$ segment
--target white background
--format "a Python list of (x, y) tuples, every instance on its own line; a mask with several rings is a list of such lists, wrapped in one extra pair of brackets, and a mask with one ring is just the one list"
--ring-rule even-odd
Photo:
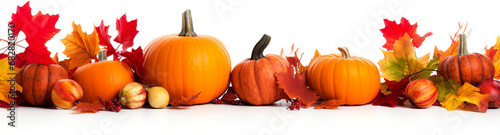
[[(61, 15), (55, 27), (62, 29), (47, 45), (51, 53), (59, 52), (60, 60), (66, 57), (60, 53), (65, 49), (60, 40), (72, 31), (71, 22), (74, 21), (89, 33), (104, 19), (105, 25), (110, 25), (110, 36), (116, 37), (115, 20), (126, 12), (129, 20), (138, 18), (138, 34), (135, 39), (135, 47), (147, 45), (151, 40), (161, 35), (179, 33), (181, 24), (181, 15), (184, 10), (191, 9), (196, 33), (200, 35), (212, 35), (223, 41), (229, 52), (233, 66), (242, 60), (249, 57), (253, 46), (264, 33), (273, 36), (270, 45), (265, 52), (279, 54), (282, 48), (289, 49), (293, 43), (304, 52), (303, 63), (307, 64), (312, 57), (316, 48), (322, 53), (338, 53), (336, 47), (347, 46), (353, 55), (368, 58), (375, 63), (384, 57), (379, 49), (386, 42), (379, 30), (384, 27), (382, 19), (398, 20), (404, 16), (412, 23), (418, 22), (418, 33), (422, 35), (430, 31), (435, 33), (426, 39), (417, 51), (418, 56), (433, 52), (435, 44), (442, 50), (446, 49), (451, 43), (449, 36), (458, 29), (458, 22), (468, 22), (472, 32), (468, 39), (469, 52), (484, 52), (484, 47), (494, 45), (497, 37), (500, 33), (498, 2), (484, 1), (446, 1), (386, 0), (372, 1), (368, 0), (348, 1), (311, 1), (285, 0), (281, 1), (259, 0), (248, 1), (238, 0), (181, 0), (171, 1), (93, 0), (80, 1), (74, 0), (32, 0), (31, 5), (33, 14), (40, 10), (44, 13), (57, 14)], [(481, 113), (462, 111), (448, 111), (440, 107), (431, 107), (427, 109), (417, 109), (406, 107), (392, 108), (368, 105), (360, 106), (343, 106), (335, 110), (315, 110), (311, 108), (298, 111), (286, 111), (287, 104), (283, 100), (271, 106), (248, 106), (216, 105), (210, 104), (194, 106), (184, 109), (155, 109), (145, 108), (137, 110), (124, 110), (120, 113), (102, 112), (95, 114), (71, 114), (75, 111), (51, 108), (17, 107), (16, 128), (6, 127), (8, 111), (4, 111), (3, 122), (0, 127), (1, 134), (49, 133), (54, 134), (142, 134), (146, 133), (167, 134), (303, 134), (319, 133), (337, 134), (464, 134), (496, 133), (500, 119), (500, 109), (489, 109), (487, 113)], [(17, 5), (23, 5), (27, 0), (11, 0), (0, 2), (0, 20), (7, 24)], [(7, 37), (7, 30), (0, 31), (0, 37)]]

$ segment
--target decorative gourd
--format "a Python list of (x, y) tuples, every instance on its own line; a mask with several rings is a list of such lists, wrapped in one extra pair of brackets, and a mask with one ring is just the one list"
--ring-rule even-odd
[(452, 55), (447, 57), (443, 59), (439, 62), (438, 73), (444, 77), (448, 79), (453, 79), (459, 84), (463, 84), (468, 81), (471, 84), (476, 86), (484, 80), (488, 79), (493, 78), (495, 70), (494, 66), (490, 59), (486, 56), (479, 53), (475, 53), (469, 54), (467, 49), (466, 38), (466, 34), (459, 34), (459, 41), (458, 52), (456, 56)]
[(282, 56), (274, 54), (267, 54), (265, 57), (263, 54), (264, 49), (267, 47), (270, 41), (271, 37), (265, 34), (255, 46), (252, 52), (251, 58), (245, 60), (236, 65), (233, 70), (231, 74), (231, 79), (232, 87), (236, 95), (244, 102), (254, 105), (264, 105), (273, 103), (281, 98), (281, 92), (278, 88), (274, 74), (280, 72), (286, 72), (287, 70), (288, 62)]
[(106, 61), (106, 50), (100, 50), (98, 56), (99, 58), (99, 62), (84, 65), (78, 68), (74, 73), (73, 79), (80, 84), (83, 90), (83, 96), (81, 101), (86, 102), (92, 102), (97, 101), (97, 97), (100, 96), (104, 101), (108, 101), (117, 98), (119, 92), (122, 87), (127, 84), (134, 81), (134, 76), (132, 72), (128, 67), (117, 61)]
[(46, 106), (53, 105), (53, 102), (51, 98), (51, 92), (54, 85), (58, 80), (63, 79), (68, 79), (68, 74), (64, 68), (59, 65), (55, 64), (43, 65), (45, 64), (32, 64), (25, 67), (17, 74), (16, 81), (19, 84), (23, 87), (23, 97), (25, 101), (32, 105), (37, 106)]
[(182, 30), (178, 35), (174, 34), (161, 36), (151, 41), (145, 48), (144, 53), (143, 75), (145, 84), (155, 84), (163, 87), (168, 91), (170, 98), (174, 100), (183, 97), (189, 98), (199, 93), (201, 94), (195, 99), (195, 104), (207, 103), (221, 96), (228, 87), (231, 69), (231, 65), (229, 55), (225, 47), (220, 40), (214, 37), (206, 35), (197, 35), (193, 30), (190, 10), (183, 13), (183, 26)]
[(371, 101), (376, 97), (380, 90), (380, 74), (378, 69), (374, 63), (367, 59), (355, 56), (351, 57), (346, 47), (338, 47), (342, 55), (333, 54), (320, 56), (312, 60), (307, 74), (307, 78), (312, 89), (317, 91), (322, 100), (337, 99), (348, 105), (362, 105)]

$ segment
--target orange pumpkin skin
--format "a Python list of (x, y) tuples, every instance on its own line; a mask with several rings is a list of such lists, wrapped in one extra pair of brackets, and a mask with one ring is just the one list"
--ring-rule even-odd
[[(229, 81), (231, 69), (231, 64), (229, 55), (225, 47), (220, 40), (214, 37), (206, 35), (196, 35), (190, 28), (186, 28), (186, 23), (181, 34), (174, 34), (161, 36), (151, 41), (146, 47), (144, 51), (143, 75), (144, 79), (144, 84), (155, 84), (163, 87), (168, 91), (169, 95), (172, 100), (179, 99), (183, 97), (189, 98), (195, 95), (200, 94), (195, 100), (195, 104), (207, 103), (219, 97), (225, 92), (229, 85)], [(191, 22), (189, 17), (184, 16), (184, 22)], [(187, 10), (183, 15), (190, 15)], [(183, 33), (185, 29), (189, 34)]]
[(455, 80), (459, 84), (463, 84), (468, 81), (471, 84), (476, 86), (484, 80), (488, 79), (493, 78), (495, 71), (494, 65), (488, 57), (480, 53), (476, 53), (468, 54), (465, 40), (466, 36), (465, 34), (461, 34), (460, 37), (458, 54), (449, 56), (443, 59), (439, 62), (438, 73), (447, 79), (451, 79)]
[(68, 74), (64, 68), (59, 65), (55, 64), (43, 65), (45, 64), (32, 64), (23, 68), (17, 75), (16, 79), (17, 83), (23, 87), (23, 97), (25, 101), (32, 105), (37, 106), (49, 106), (53, 104), (51, 97), (51, 92), (54, 85), (58, 80), (63, 79), (68, 79)]
[(97, 97), (99, 96), (105, 101), (116, 99), (121, 88), (125, 85), (129, 83), (134, 81), (134, 77), (132, 71), (126, 66), (122, 65), (122, 63), (115, 61), (101, 61), (95, 63), (87, 64), (83, 66), (78, 68), (74, 73), (73, 79), (82, 87), (83, 91), (83, 98), (79, 101), (88, 102), (92, 102), (97, 101)]
[(288, 62), (282, 56), (273, 54), (268, 54), (264, 57), (262, 53), (267, 46), (270, 40), (270, 36), (264, 35), (260, 41), (255, 46), (252, 53), (252, 57), (245, 60), (236, 65), (233, 70), (231, 74), (231, 81), (232, 87), (235, 93), (243, 102), (248, 103), (252, 105), (264, 105), (271, 104), (280, 99), (281, 99), (281, 92), (278, 88), (274, 74), (287, 71)]
[(309, 84), (312, 89), (317, 91), (322, 100), (337, 99), (348, 105), (362, 105), (370, 102), (376, 97), (380, 90), (380, 74), (378, 69), (374, 63), (367, 59), (360, 57), (352, 57), (342, 58), (346, 55), (349, 56), (346, 47), (345, 52), (340, 48), (343, 56), (334, 54), (319, 56), (311, 61), (309, 69), (307, 73), (307, 77)]

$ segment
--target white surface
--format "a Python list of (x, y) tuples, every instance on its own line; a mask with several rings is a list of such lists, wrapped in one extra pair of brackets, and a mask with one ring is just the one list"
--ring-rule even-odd
[(288, 105), (283, 100), (271, 106), (218, 105), (214, 104), (208, 104), (188, 107), (184, 109), (173, 109), (169, 107), (165, 109), (158, 109), (144, 108), (135, 110), (125, 109), (118, 113), (103, 111), (93, 114), (72, 114), (76, 111), (51, 108), (20, 107), (18, 111), (18, 124), (14, 131), (9, 127), (1, 127), (8, 130), (7, 134), (26, 134), (30, 133), (57, 134), (107, 134), (111, 135), (152, 133), (157, 134), (240, 134), (246, 135), (259, 134), (293, 134), (306, 135), (318, 133), (329, 134), (380, 134), (431, 135), (480, 134), (485, 133), (492, 134), (497, 133), (500, 109), (491, 109), (486, 113), (481, 113), (462, 111), (447, 111), (443, 108), (433, 106), (427, 109), (419, 109), (403, 107), (392, 108), (368, 105), (360, 106), (343, 106), (334, 110), (319, 110), (311, 108), (292, 111), (286, 109)]
[[(269, 46), (265, 53), (279, 53), (282, 48), (288, 49), (293, 43), (305, 53), (303, 63), (308, 63), (315, 49), (319, 49), (322, 54), (338, 53), (336, 47), (347, 46), (353, 55), (365, 57), (377, 63), (384, 56), (379, 49), (386, 42), (379, 30), (383, 27), (383, 18), (399, 21), (403, 15), (412, 23), (418, 22), (418, 33), (422, 35), (431, 30), (435, 35), (430, 36), (417, 51), (418, 56), (431, 52), (436, 44), (440, 50), (446, 49), (450, 43), (449, 35), (457, 31), (457, 21), (469, 22), (469, 27), (473, 29), (468, 41), (469, 52), (482, 52), (485, 45), (493, 46), (500, 31), (498, 15), (498, 1), (461, 1), (409, 0), (313, 1), (283, 0), (279, 1), (261, 0), (244, 1), (240, 0), (174, 0), (167, 1), (97, 0), (78, 1), (74, 0), (32, 0), (33, 13), (40, 10), (44, 13), (59, 13), (60, 17), (56, 27), (62, 29), (47, 45), (50, 51), (59, 53), (60, 59), (64, 59), (63, 51), (65, 46), (59, 41), (72, 31), (71, 21), (81, 24), (83, 29), (89, 33), (103, 18), (106, 25), (110, 25), (110, 36), (116, 37), (115, 20), (126, 12), (129, 20), (137, 18), (139, 32), (135, 39), (135, 44), (145, 46), (153, 39), (161, 35), (179, 33), (181, 24), (181, 13), (188, 8), (192, 10), (195, 31), (199, 34), (211, 35), (223, 40), (230, 54), (233, 66), (250, 55), (252, 47), (265, 32), (273, 37)], [(165, 109), (153, 109), (125, 110), (117, 114), (110, 112), (100, 112), (96, 114), (72, 114), (74, 111), (27, 107), (19, 107), (17, 113), (17, 128), (7, 127), (6, 110), (0, 128), (0, 134), (26, 134), (30, 133), (75, 134), (95, 133), (110, 134), (150, 133), (183, 134), (205, 134), (209, 133), (236, 134), (260, 134), (270, 130), (274, 134), (306, 134), (317, 133), (332, 134), (336, 133), (347, 134), (382, 134), (386, 132), (390, 134), (473, 134), (496, 133), (500, 119), (499, 109), (491, 109), (486, 113), (455, 111), (448, 111), (440, 107), (432, 107), (428, 109), (414, 109), (402, 107), (391, 108), (368, 105), (362, 106), (346, 106), (336, 110), (313, 110), (312, 108), (298, 111), (286, 111), (287, 105), (283, 104), (276, 106), (264, 106), (260, 107), (248, 106), (215, 105), (211, 104), (195, 106), (183, 110)], [(0, 21), (6, 24), (17, 5), (23, 5), (27, 0), (11, 0), (0, 2)], [(217, 12), (215, 5), (224, 6), (225, 12)], [(0, 30), (0, 37), (6, 37), (6, 30)], [(290, 118), (282, 119), (283, 113)], [(110, 129), (106, 128), (109, 123)]]

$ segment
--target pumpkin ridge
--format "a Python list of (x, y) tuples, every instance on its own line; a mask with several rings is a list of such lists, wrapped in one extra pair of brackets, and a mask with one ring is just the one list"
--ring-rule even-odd
[(51, 96), (52, 86), (50, 89), (49, 86), (50, 88), (51, 68), (48, 64), (47, 66), (47, 71), (48, 69), (47, 76), (48, 76), (47, 79), (47, 89), (46, 87), (47, 91), (45, 93), (46, 97), (44, 101), (46, 103), (48, 103), (53, 100), (51, 100)]
[[(332, 84), (334, 84), (335, 80), (335, 78), (324, 72), (327, 72), (330, 68), (327, 67), (331, 66), (331, 69), (333, 72), (332, 76), (333, 75), (335, 74), (335, 70), (336, 62), (333, 61), (338, 59), (334, 58), (330, 58), (332, 59), (325, 59), (321, 60), (319, 64), (321, 65), (320, 70), (317, 71), (319, 72), (318, 75), (319, 79), (316, 81), (321, 82), (323, 81), (321, 80), (325, 80), (326, 81), (328, 77), (332, 77)], [(326, 83), (319, 83), (319, 88), (317, 89), (321, 89), (323, 94), (324, 99), (327, 100), (329, 97), (327, 91), (328, 93), (328, 89), (326, 85), (329, 84), (328, 82)], [(337, 94), (333, 93), (334, 97), (336, 97), (335, 95)], [(334, 85), (332, 88), (335, 89)]]
[(481, 67), (480, 65), (483, 74), (479, 76), (482, 78), (479, 80), (484, 80), (485, 69), (484, 71), (485, 65), (484, 67), (483, 62), (480, 57), (480, 56), (475, 53), (472, 53), (473, 55), (477, 57), (478, 60), (479, 58), (479, 61), (481, 65)]
[[(230, 55), (226, 53), (228, 51), (222, 46), (220, 46), (216, 44), (224, 45), (220, 41), (214, 37), (211, 37), (217, 40), (209, 40), (207, 37), (209, 36), (204, 36), (201, 38), (206, 39), (204, 40), (213, 44), (212, 48), (214, 48), (220, 52), (224, 52), (225, 55)], [(229, 73), (229, 77), (226, 84), (218, 86), (217, 84), (215, 87), (214, 87), (216, 91), (222, 91), (220, 92), (212, 92), (212, 96), (209, 98), (216, 98), (221, 96), (226, 90), (229, 85), (230, 71)], [(230, 65), (230, 61), (229, 61), (223, 57), (223, 54), (216, 53), (212, 52), (216, 58), (213, 58), (213, 60), (217, 63), (221, 62), (226, 63), (229, 65)], [(222, 77), (222, 76), (219, 70), (218, 70), (216, 75), (216, 79), (214, 79), (218, 82), (222, 80), (222, 79), (227, 77)], [(220, 64), (214, 64), (215, 65), (215, 69), (220, 69), (225, 68), (227, 67), (221, 67)], [(229, 68), (229, 72), (231, 69), (232, 68)]]
[[(258, 69), (258, 65), (257, 61), (259, 60), (255, 60), (254, 63), (253, 67), (254, 73), (253, 71), (254, 76), (253, 78), (255, 82), (257, 85), (256, 84), (258, 94), (260, 98), (255, 98), (258, 99), (259, 103), (263, 103), (264, 98), (263, 98), (264, 96), (262, 92), (260, 91), (262, 90), (259, 83), (260, 82), (258, 78), (258, 77), (260, 78), (259, 74), (257, 73)], [(266, 59), (261, 59), (264, 60)]]
[[(195, 40), (197, 46), (200, 46), (198, 47), (194, 47), (196, 48), (200, 51), (197, 52), (209, 53), (210, 56), (217, 57), (216, 53), (212, 51), (209, 51), (205, 52), (205, 50), (215, 50), (213, 46), (216, 44), (216, 43), (209, 40), (203, 36), (199, 36), (199, 39), (201, 40)], [(210, 74), (211, 73), (202, 71), (203, 77), (204, 78), (200, 80), (203, 82), (204, 86), (208, 86), (206, 84), (212, 85), (213, 84), (208, 82), (215, 80), (218, 81), (218, 74), (215, 74), (215, 76), (210, 76)], [(214, 69), (218, 69), (218, 64), (210, 64), (213, 63), (217, 63), (217, 61), (215, 61), (219, 58), (207, 58), (210, 63), (206, 63), (208, 64), (203, 66), (206, 66), (213, 65), (217, 68)], [(202, 100), (203, 100), (207, 97), (212, 98), (216, 94), (215, 92), (211, 92), (211, 95), (210, 95), (203, 93)], [(208, 89), (217, 90), (219, 89), (216, 87), (212, 87)], [(211, 77), (209, 81), (207, 77)], [(190, 93), (193, 94), (194, 96), (194, 93)]]
[(457, 55), (456, 61), (457, 59), (458, 73), (459, 73), (458, 78), (460, 78), (460, 83), (458, 84), (464, 83), (464, 81), (461, 75), (462, 74), (461, 69), (461, 62), (458, 56)]
[[(35, 87), (35, 84), (36, 80), (35, 80), (37, 75), (36, 74), (33, 78), (31, 90), (33, 92), (31, 92), (33, 97), (34, 105), (39, 105), (37, 102), (36, 94), (34, 93), (36, 93), (35, 90), (36, 92), (34, 85)], [(38, 71), (38, 67), (41, 65), (37, 64), (36, 63), (35, 71)]]

